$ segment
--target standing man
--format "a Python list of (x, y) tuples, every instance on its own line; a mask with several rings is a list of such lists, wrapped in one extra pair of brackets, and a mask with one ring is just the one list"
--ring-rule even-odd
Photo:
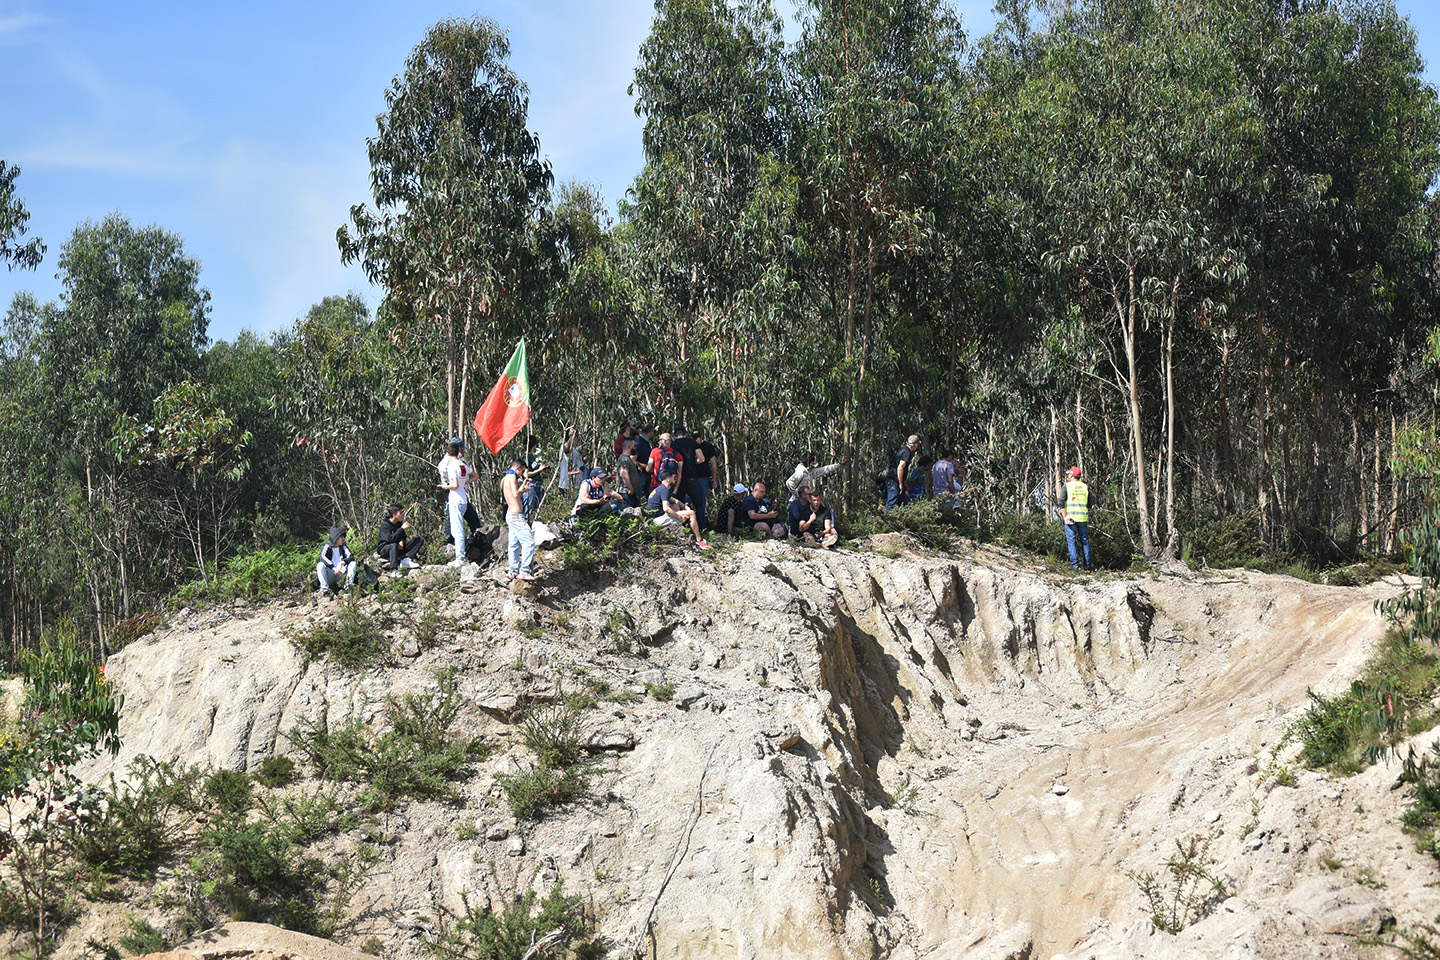
[(619, 491), (627, 506), (640, 508), (645, 498), (644, 482), (641, 478), (641, 471), (634, 457), (635, 444), (633, 438), (625, 438), (622, 443), (621, 451), (617, 459), (616, 473)]
[(475, 508), (470, 504), (466, 488), (471, 476), (470, 469), (460, 456), (466, 445), (459, 437), (450, 438), (447, 456), (439, 463), (440, 483), (436, 486), (447, 491), (447, 512), (450, 531), (455, 545), (455, 558), (447, 565), (459, 568), (465, 562), (466, 550), (466, 523), (472, 532), (479, 528), (480, 520)]
[[(1080, 568), (1080, 553), (1083, 553), (1084, 569), (1092, 569), (1090, 543), (1088, 535), (1088, 486), (1079, 479), (1083, 470), (1078, 466), (1072, 466), (1068, 472), (1070, 479), (1062, 483), (1061, 494), (1065, 507), (1064, 520), (1066, 538), (1071, 568), (1076, 569)], [(1081, 551), (1077, 553), (1077, 538), (1081, 546)]]
[(502, 493), (506, 506), (506, 520), (509, 533), (509, 576), (524, 581), (531, 581), (535, 579), (531, 571), (535, 550), (535, 542), (529, 521), (525, 519), (522, 498), (525, 486), (531, 482), (521, 479), (526, 468), (522, 460), (514, 460), (502, 480)]
[(814, 489), (817, 480), (840, 469), (842, 465), (848, 463), (848, 456), (834, 463), (816, 467), (817, 455), (812, 451), (807, 451), (803, 456), (786, 482), (788, 497), (791, 504), (800, 499), (800, 491), (805, 488)]
[(920, 436), (912, 435), (907, 438), (905, 445), (898, 450), (892, 459), (891, 468), (886, 480), (886, 489), (885, 509), (888, 513), (899, 504), (906, 501), (908, 488), (908, 478), (911, 463), (920, 445)]
[(538, 511), (544, 496), (544, 482), (533, 479), (548, 469), (541, 452), (539, 437), (532, 435), (527, 442), (527, 453), (525, 459), (525, 473), (523, 479), (533, 480), (524, 496), (525, 515), (527, 520), (533, 520)]
[(703, 426), (695, 428), (693, 435), (697, 443), (697, 461), (693, 477), (693, 481), (699, 501), (696, 508), (699, 513), (702, 529), (709, 529), (708, 514), (708, 498), (715, 475), (714, 470), (719, 457), (719, 449), (708, 439), (708, 432)]
[(701, 498), (701, 490), (695, 481), (699, 464), (703, 457), (696, 439), (681, 425), (677, 425), (673, 431), (672, 447), (681, 465), (680, 473), (682, 479), (679, 492), (680, 497), (688, 503), (695, 512), (697, 520), (702, 530), (708, 526), (704, 502)]

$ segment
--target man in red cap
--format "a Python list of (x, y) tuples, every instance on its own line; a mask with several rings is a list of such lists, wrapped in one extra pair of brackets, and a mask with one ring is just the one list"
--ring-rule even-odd
[[(1085, 570), (1091, 569), (1091, 552), (1088, 534), (1088, 486), (1079, 479), (1083, 470), (1078, 466), (1072, 466), (1068, 472), (1069, 479), (1064, 482), (1061, 491), (1064, 502), (1064, 513), (1065, 531), (1070, 563), (1073, 569), (1079, 569), (1081, 552)], [(1077, 552), (1077, 538), (1082, 549)]]

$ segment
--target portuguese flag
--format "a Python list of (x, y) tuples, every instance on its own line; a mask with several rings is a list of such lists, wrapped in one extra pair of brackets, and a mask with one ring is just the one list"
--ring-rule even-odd
[(522, 337), (509, 362), (475, 417), (474, 426), (479, 439), (496, 455), (530, 419), (529, 392), (525, 345)]

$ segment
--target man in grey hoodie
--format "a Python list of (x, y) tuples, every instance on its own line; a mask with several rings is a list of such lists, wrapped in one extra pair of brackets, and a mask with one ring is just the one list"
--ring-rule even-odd
[(793, 505), (800, 497), (801, 488), (814, 489), (818, 479), (836, 471), (844, 464), (848, 462), (848, 457), (844, 457), (838, 462), (816, 468), (817, 454), (807, 451), (786, 482), (789, 503)]
[(343, 527), (331, 527), (326, 545), (322, 548), (319, 562), (316, 569), (322, 598), (331, 598), (341, 577), (344, 576), (344, 590), (353, 587), (357, 566), (353, 554), (345, 544), (346, 533)]

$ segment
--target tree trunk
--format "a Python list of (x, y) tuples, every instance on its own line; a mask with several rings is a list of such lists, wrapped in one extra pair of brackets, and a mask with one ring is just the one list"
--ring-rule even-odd
[(1127, 292), (1123, 301), (1117, 290), (1114, 297), (1122, 332), (1127, 363), (1127, 380), (1130, 429), (1135, 459), (1136, 500), (1139, 517), (1139, 530), (1142, 553), (1147, 560), (1154, 558), (1156, 552), (1151, 528), (1140, 403), (1138, 394), (1137, 349), (1137, 335), (1138, 313), (1135, 266), (1131, 263), (1127, 269)]

